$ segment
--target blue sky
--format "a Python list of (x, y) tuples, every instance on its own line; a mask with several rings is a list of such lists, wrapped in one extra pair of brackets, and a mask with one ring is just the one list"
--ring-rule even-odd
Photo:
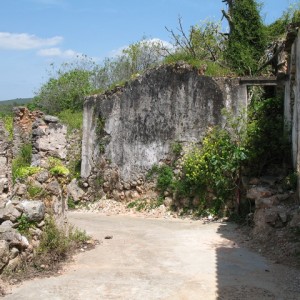
[[(99, 62), (105, 57), (110, 56), (121, 48), (139, 40), (144, 36), (151, 38), (158, 38), (164, 41), (170, 41), (170, 36), (165, 27), (176, 29), (178, 16), (181, 16), (184, 27), (188, 29), (192, 25), (209, 18), (217, 21), (221, 19), (221, 9), (225, 7), (221, 0), (103, 0), (0, 0), (0, 101), (24, 97), (31, 97), (47, 79), (47, 70), (52, 62), (58, 65), (71, 59), (78, 54), (84, 54), (95, 59)], [(264, 0), (262, 12), (266, 23), (270, 23), (280, 16), (295, 0)]]

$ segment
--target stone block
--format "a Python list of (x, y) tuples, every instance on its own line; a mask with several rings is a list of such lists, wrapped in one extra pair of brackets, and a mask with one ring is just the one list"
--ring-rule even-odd
[(78, 186), (77, 181), (76, 179), (73, 179), (69, 184), (67, 187), (67, 191), (71, 197), (72, 197), (75, 202), (79, 202), (81, 200), (85, 193), (82, 189)]
[(30, 221), (40, 221), (44, 218), (45, 212), (45, 206), (43, 202), (41, 201), (32, 201), (24, 200), (20, 202), (23, 208), (24, 213)]
[(8, 263), (10, 256), (9, 250), (9, 246), (8, 242), (4, 240), (0, 240), (0, 270), (2, 270), (4, 266)]
[(247, 191), (246, 197), (249, 199), (254, 200), (262, 198), (266, 198), (271, 197), (274, 193), (275, 192), (271, 189), (267, 187), (256, 186), (258, 187), (253, 187), (248, 190)]

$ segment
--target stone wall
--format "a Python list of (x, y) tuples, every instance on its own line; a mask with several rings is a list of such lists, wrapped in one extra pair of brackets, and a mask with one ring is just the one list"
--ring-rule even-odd
[[(136, 186), (142, 181), (148, 170), (154, 165), (167, 160), (170, 153), (171, 145), (175, 142), (183, 145), (201, 140), (208, 128), (214, 125), (225, 123), (221, 111), (224, 107), (236, 113), (246, 105), (247, 99), (246, 87), (239, 85), (239, 78), (215, 78), (199, 75), (196, 69), (183, 63), (174, 65), (163, 66), (150, 70), (132, 82), (104, 94), (92, 96), (87, 98), (84, 105), (82, 163), (81, 175), (89, 185), (95, 180), (102, 181), (104, 189), (109, 189), (112, 185), (120, 191), (127, 190), (126, 185)], [(95, 175), (99, 170), (103, 170), (101, 180)]]
[(33, 147), (32, 164), (34, 166), (39, 166), (43, 167), (47, 165), (47, 161), (49, 157), (55, 157), (65, 161), (67, 154), (67, 141), (66, 137), (67, 131), (67, 127), (59, 122), (59, 118), (52, 116), (45, 116), (41, 118), (36, 118), (32, 125), (32, 143)]
[(32, 130), (32, 125), (35, 120), (42, 117), (43, 113), (39, 111), (35, 111), (33, 112), (29, 111), (26, 107), (15, 107), (13, 111), (14, 115), (13, 134), (13, 156), (16, 157), (19, 152), (22, 145), (27, 144), (31, 144)]
[[(78, 200), (83, 195), (83, 191), (76, 185), (76, 181), (71, 182), (68, 173), (63, 174), (58, 171), (63, 170), (67, 155), (67, 128), (59, 122), (58, 118), (51, 116), (45, 116), (40, 111), (30, 112), (26, 107), (16, 107), (14, 111), (14, 132), (13, 141), (9, 141), (9, 136), (5, 130), (3, 122), (0, 121), (0, 274), (5, 270), (12, 271), (25, 260), (30, 262), (39, 244), (44, 229), (46, 217), (53, 216), (58, 226), (65, 226), (67, 222), (67, 213), (68, 207), (67, 202), (69, 195)], [(33, 153), (31, 167), (31, 172), (24, 176), (19, 176), (12, 185), (12, 159), (17, 158), (24, 144), (31, 144)], [(26, 238), (20, 229), (26, 224), (35, 224), (29, 230), (31, 238)], [(50, 161), (50, 156), (59, 159)], [(52, 171), (56, 167), (57, 172)]]
[(9, 140), (9, 136), (6, 130), (5, 129), (4, 123), (0, 120), (0, 207), (2, 207), (11, 190), (11, 160), (12, 156), (11, 149), (11, 143)]

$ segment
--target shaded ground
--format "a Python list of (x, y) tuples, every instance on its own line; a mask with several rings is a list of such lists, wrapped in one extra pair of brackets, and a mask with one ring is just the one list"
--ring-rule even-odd
[[(203, 225), (201, 221), (156, 219), (147, 219), (124, 216), (104, 216), (94, 213), (83, 212), (70, 213), (70, 221), (103, 243), (93, 250), (77, 255), (74, 262), (65, 270), (61, 276), (41, 279), (36, 279), (24, 283), (18, 287), (14, 287), (11, 294), (6, 296), (5, 299), (119, 299), (231, 299), (299, 299), (300, 291), (300, 271), (267, 261), (261, 256), (242, 247), (237, 244), (238, 237), (234, 225), (230, 224), (214, 223)], [(104, 238), (111, 235), (111, 239)]]

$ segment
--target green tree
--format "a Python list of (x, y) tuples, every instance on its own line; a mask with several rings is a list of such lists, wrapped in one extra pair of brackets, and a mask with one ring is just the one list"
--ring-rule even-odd
[(295, 23), (299, 23), (300, 21), (300, 2), (298, 2), (298, 3), (291, 6), (286, 10), (282, 13), (281, 17), (279, 18), (269, 25), (266, 26), (267, 37), (269, 43), (274, 41), (274, 40), (285, 37), (289, 24)]
[(259, 62), (264, 52), (266, 45), (266, 38), (265, 29), (260, 14), (260, 7), (256, 0), (221, 0), (228, 5), (228, 12), (222, 11), (224, 16), (228, 21), (230, 30), (228, 35), (227, 46), (225, 49), (224, 55), (228, 65), (240, 75), (254, 75), (259, 68)]
[(79, 56), (73, 61), (64, 63), (57, 67), (53, 64), (51, 64), (51, 68), (48, 72), (49, 80), (44, 84), (40, 88), (36, 93), (33, 103), (30, 104), (30, 109), (40, 109), (49, 114), (57, 114), (62, 111), (68, 109), (74, 111), (82, 110), (84, 97), (92, 92), (95, 88), (97, 80), (96, 76), (97, 70), (97, 66), (94, 61), (86, 56)]
[(132, 75), (143, 72), (149, 68), (158, 64), (161, 62), (166, 54), (166, 48), (160, 40), (152, 39), (147, 39), (143, 38), (142, 40), (132, 44), (122, 50), (120, 54), (114, 57), (105, 59), (101, 67), (99, 67), (96, 73), (96, 81), (97, 89), (104, 90), (117, 83), (121, 83), (127, 81), (131, 79)]
[(179, 24), (178, 30), (177, 34), (174, 30), (166, 28), (169, 33), (170, 31), (173, 41), (173, 45), (175, 49), (175, 53), (169, 53), (171, 56), (180, 53), (184, 56), (192, 60), (205, 61), (203, 60), (216, 62), (221, 60), (222, 56), (223, 46), (223, 36), (219, 33), (221, 28), (220, 24), (212, 21), (204, 21), (197, 25), (191, 26), (187, 34), (184, 31), (181, 18), (179, 18), (178, 22)]
[(93, 88), (90, 82), (90, 72), (83, 70), (75, 69), (59, 75), (58, 78), (50, 78), (40, 89), (35, 99), (36, 105), (44, 111), (51, 114), (56, 114), (66, 109), (77, 110), (82, 110), (83, 100), (85, 95), (89, 94)]

